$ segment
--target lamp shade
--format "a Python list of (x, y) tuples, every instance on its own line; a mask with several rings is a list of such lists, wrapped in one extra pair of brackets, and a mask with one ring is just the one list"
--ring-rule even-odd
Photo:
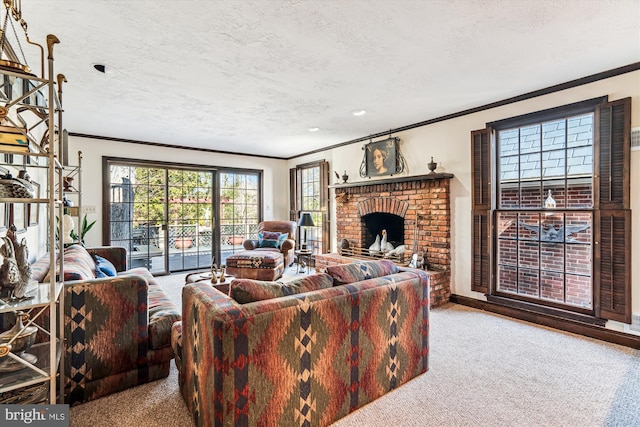
[(310, 213), (306, 212), (302, 213), (299, 220), (298, 225), (302, 227), (311, 227), (315, 226), (312, 217)]

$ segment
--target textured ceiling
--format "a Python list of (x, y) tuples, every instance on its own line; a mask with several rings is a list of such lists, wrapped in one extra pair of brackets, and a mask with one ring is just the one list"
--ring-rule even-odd
[[(340, 0), (200, 1), (174, 0), (24, 0), (22, 7), (32, 40), (43, 42), (47, 33), (54, 33), (62, 42), (55, 47), (56, 70), (69, 79), (64, 88), (65, 128), (76, 133), (287, 158), (365, 136), (446, 115), (640, 61), (640, 1), (561, 0), (365, 1)], [(92, 68), (94, 62), (107, 65), (106, 75)], [(37, 53), (23, 45), (31, 66)], [(356, 117), (351, 112), (363, 108), (368, 114)], [(318, 132), (308, 132), (311, 127), (321, 128)]]

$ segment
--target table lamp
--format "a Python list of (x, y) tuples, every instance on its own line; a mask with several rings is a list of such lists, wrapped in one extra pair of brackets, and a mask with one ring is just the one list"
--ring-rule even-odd
[(302, 213), (298, 222), (298, 226), (302, 228), (304, 233), (303, 236), (303, 241), (301, 244), (301, 250), (306, 250), (307, 248), (306, 227), (314, 227), (315, 225), (312, 218), (311, 214), (307, 212), (303, 213)]

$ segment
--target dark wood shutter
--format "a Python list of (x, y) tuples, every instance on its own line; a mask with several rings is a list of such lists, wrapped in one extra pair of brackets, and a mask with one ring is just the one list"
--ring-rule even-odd
[(595, 116), (595, 138), (597, 142), (597, 153), (595, 167), (598, 174), (598, 178), (595, 183), (596, 206), (600, 209), (629, 209), (630, 185), (630, 163), (631, 97), (603, 104), (596, 109)]
[(631, 261), (630, 238), (631, 214), (630, 210), (600, 210), (595, 213), (595, 224), (599, 232), (596, 242), (595, 257), (595, 269), (594, 276), (596, 287), (595, 307), (597, 316), (603, 318), (631, 324), (631, 284), (630, 275)]
[(489, 132), (486, 128), (482, 130), (473, 131), (471, 135), (472, 143), (472, 187), (473, 191), (472, 200), (472, 215), (473, 219), (472, 228), (472, 279), (471, 290), (489, 294), (491, 277), (490, 270), (490, 225), (491, 189), (490, 176), (491, 178)]
[(489, 241), (490, 237), (488, 212), (481, 212), (473, 211), (473, 217), (472, 268), (472, 285), (471, 289), (476, 292), (489, 293), (490, 275), (490, 263), (489, 250), (490, 246)]
[(329, 229), (330, 231), (330, 206), (329, 189), (330, 179), (329, 162), (324, 161), (319, 164), (320, 168), (320, 207), (322, 214), (322, 222), (321, 226), (322, 240), (320, 249), (320, 253), (328, 253), (331, 247), (330, 242)]
[(291, 168), (290, 171), (290, 220), (297, 222), (300, 202), (299, 189), (298, 168)]
[(596, 316), (626, 323), (631, 323), (631, 230), (630, 191), (630, 141), (631, 119), (631, 98), (627, 98), (600, 105), (595, 112), (595, 127), (596, 149), (594, 163), (597, 174), (595, 181), (595, 194), (594, 237), (595, 241), (594, 258), (594, 304)]
[(491, 206), (491, 191), (490, 178), (491, 162), (490, 149), (489, 132), (487, 129), (472, 131), (472, 168), (473, 174), (472, 178), (473, 198), (473, 210), (489, 210)]

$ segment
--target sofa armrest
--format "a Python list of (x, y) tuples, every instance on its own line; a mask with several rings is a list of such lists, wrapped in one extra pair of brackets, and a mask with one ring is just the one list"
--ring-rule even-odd
[(74, 373), (78, 372), (82, 378), (81, 382), (88, 382), (131, 370), (146, 363), (148, 347), (148, 282), (143, 276), (131, 275), (70, 282), (64, 284), (64, 307), (65, 371), (70, 382), (74, 382)]
[(110, 261), (115, 267), (117, 272), (127, 271), (127, 252), (124, 247), (116, 246), (101, 246), (99, 247), (91, 247), (86, 249), (92, 255), (97, 255), (102, 257)]
[(295, 241), (291, 239), (287, 239), (282, 243), (281, 248), (280, 248), (283, 253), (295, 248)]
[(252, 239), (248, 239), (244, 241), (243, 245), (245, 250), (253, 250), (257, 248), (258, 246), (258, 240)]

